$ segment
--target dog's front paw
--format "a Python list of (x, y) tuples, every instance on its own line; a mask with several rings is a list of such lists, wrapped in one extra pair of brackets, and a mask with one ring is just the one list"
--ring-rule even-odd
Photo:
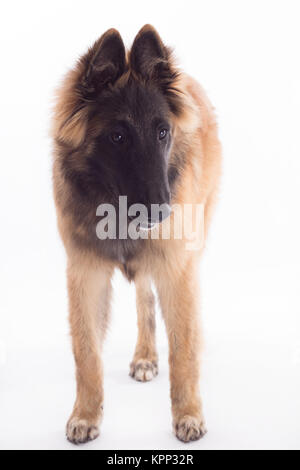
[(179, 419), (174, 422), (174, 430), (177, 438), (181, 441), (186, 443), (200, 439), (205, 435), (207, 431), (204, 420), (189, 415), (185, 415)]
[(82, 444), (95, 439), (99, 436), (99, 428), (93, 424), (90, 423), (86, 420), (75, 417), (71, 417), (67, 425), (66, 432), (67, 438), (71, 443), (76, 444)]
[(157, 361), (152, 361), (144, 359), (141, 359), (137, 361), (133, 361), (130, 366), (130, 376), (136, 380), (141, 382), (145, 382), (150, 381), (155, 377), (158, 375), (158, 366)]

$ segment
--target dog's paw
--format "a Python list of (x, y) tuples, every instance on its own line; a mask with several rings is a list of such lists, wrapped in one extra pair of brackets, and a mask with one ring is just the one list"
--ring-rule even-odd
[(136, 380), (141, 382), (145, 382), (150, 381), (155, 377), (157, 376), (158, 372), (158, 366), (156, 361), (150, 361), (145, 359), (141, 359), (137, 361), (133, 361), (130, 366), (130, 376)]
[(186, 415), (179, 419), (174, 423), (174, 430), (177, 438), (181, 441), (187, 443), (191, 441), (195, 441), (201, 439), (207, 432), (204, 420), (200, 420), (192, 416)]
[(77, 445), (78, 444), (82, 444), (95, 439), (99, 436), (99, 429), (97, 426), (90, 424), (86, 419), (80, 419), (76, 417), (71, 417), (67, 425), (66, 432), (67, 439), (72, 443)]

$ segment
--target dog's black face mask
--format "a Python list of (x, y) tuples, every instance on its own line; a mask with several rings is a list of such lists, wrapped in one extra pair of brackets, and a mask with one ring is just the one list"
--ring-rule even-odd
[[(128, 64), (126, 64), (124, 45), (118, 33), (111, 31), (103, 37), (95, 54), (89, 60), (83, 86), (86, 100), (93, 101), (90, 123), (94, 137), (92, 150), (87, 157), (86, 163), (93, 178), (94, 183), (98, 184), (103, 196), (107, 196), (107, 202), (113, 202), (117, 207), (119, 196), (127, 196), (129, 206), (136, 204), (143, 204), (148, 212), (146, 226), (159, 222), (170, 215), (170, 190), (168, 178), (168, 163), (172, 142), (172, 116), (177, 110), (178, 100), (172, 88), (175, 76), (169, 63), (169, 53), (154, 30), (146, 27), (137, 35), (131, 50)], [(162, 205), (162, 211), (154, 216), (151, 212), (152, 205)]]
[[(120, 196), (127, 196), (128, 206), (135, 204), (143, 204), (148, 211), (149, 224), (159, 222), (169, 215), (170, 191), (168, 177), (168, 162), (172, 139), (172, 129), (169, 108), (164, 98), (154, 87), (142, 85), (137, 80), (130, 80), (125, 86), (114, 91), (99, 99), (99, 112), (105, 116), (105, 123), (100, 133), (95, 140), (94, 150), (88, 158), (88, 163), (99, 178), (99, 183), (116, 202)], [(160, 215), (151, 214), (151, 205), (163, 205)]]

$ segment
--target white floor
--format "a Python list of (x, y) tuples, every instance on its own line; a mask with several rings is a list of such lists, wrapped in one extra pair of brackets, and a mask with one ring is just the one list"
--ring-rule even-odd
[[(106, 393), (105, 412), (100, 439), (86, 445), (86, 449), (258, 449), (283, 449), (300, 448), (300, 417), (299, 374), (296, 375), (296, 363), (286, 367), (287, 351), (274, 346), (269, 348), (268, 357), (261, 357), (262, 346), (257, 343), (239, 343), (227, 345), (223, 343), (213, 346), (206, 358), (203, 385), (205, 411), (209, 432), (202, 441), (185, 446), (175, 439), (171, 432), (171, 420), (169, 405), (166, 354), (161, 355), (163, 360), (159, 377), (151, 383), (144, 384), (136, 383), (127, 376), (127, 355), (118, 350), (107, 356), (105, 384)], [(71, 408), (74, 391), (71, 359), (67, 351), (46, 351), (28, 352), (10, 358), (10, 370), (5, 369), (1, 382), (2, 389), (0, 431), (1, 438), (0, 449), (74, 449), (64, 438), (64, 425)], [(272, 358), (273, 366), (268, 360)]]
[[(203, 440), (186, 446), (176, 440), (171, 431), (167, 354), (167, 348), (163, 325), (158, 314), (158, 339), (160, 358), (160, 374), (152, 383), (138, 384), (128, 376), (128, 365), (132, 355), (135, 332), (135, 319), (133, 287), (117, 279), (119, 289), (128, 288), (126, 309), (120, 311), (125, 298), (123, 292), (115, 294), (114, 321), (105, 346), (105, 412), (100, 439), (86, 445), (86, 449), (300, 449), (300, 346), (295, 339), (299, 335), (288, 332), (285, 325), (280, 340), (276, 341), (275, 333), (268, 338), (261, 333), (266, 330), (266, 314), (263, 323), (255, 322), (256, 314), (251, 317), (251, 303), (246, 307), (245, 299), (237, 297), (233, 309), (239, 307), (243, 300), (245, 305), (240, 326), (235, 320), (236, 330), (231, 326), (221, 334), (222, 325), (212, 326), (214, 321), (221, 321), (221, 315), (214, 319), (213, 310), (220, 302), (224, 293), (219, 284), (219, 297), (214, 299), (209, 290), (204, 298), (206, 341), (201, 385), (206, 418), (209, 432)], [(2, 353), (0, 388), (0, 449), (77, 449), (66, 441), (64, 434), (65, 424), (72, 407), (75, 389), (73, 362), (67, 334), (67, 324), (64, 317), (59, 326), (57, 319), (58, 348), (47, 346), (14, 348)], [(273, 324), (280, 319), (281, 302), (279, 292), (274, 292), (273, 305)], [(43, 322), (46, 330), (52, 318), (42, 316), (36, 327), (41, 333)], [(259, 302), (266, 313), (267, 299), (252, 298), (252, 303)], [(294, 316), (289, 312), (289, 325)], [(207, 304), (207, 295), (210, 299), (210, 309)], [(46, 310), (53, 308), (50, 302)], [(65, 328), (61, 335), (58, 329)], [(54, 296), (53, 304), (58, 305)]]

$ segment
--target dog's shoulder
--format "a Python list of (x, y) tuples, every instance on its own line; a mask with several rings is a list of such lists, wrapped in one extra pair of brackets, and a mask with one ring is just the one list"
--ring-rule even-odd
[(185, 73), (182, 73), (180, 79), (180, 87), (183, 92), (185, 96), (187, 107), (192, 110), (195, 119), (197, 119), (200, 126), (204, 131), (211, 126), (216, 125), (216, 119), (215, 110), (208, 97), (204, 89), (198, 81), (191, 76)]

